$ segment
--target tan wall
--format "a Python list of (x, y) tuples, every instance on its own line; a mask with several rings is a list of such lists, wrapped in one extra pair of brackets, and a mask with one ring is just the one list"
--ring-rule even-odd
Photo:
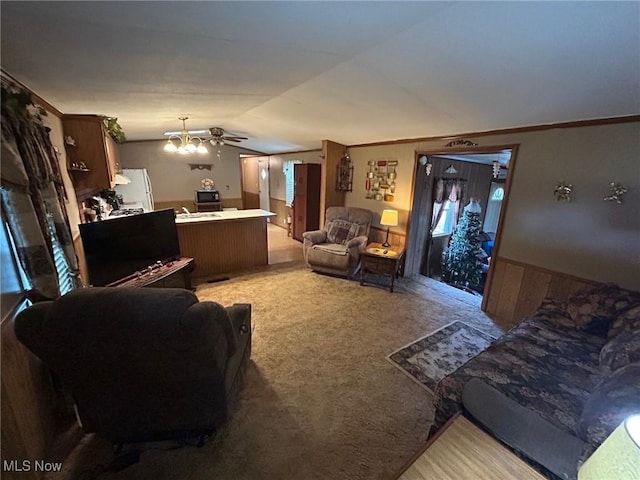
[[(504, 223), (499, 256), (594, 281), (612, 281), (628, 288), (640, 289), (640, 208), (640, 122), (555, 129), (487, 136), (466, 137), (482, 146), (520, 144), (512, 170), (512, 187)], [(393, 230), (405, 231), (408, 211), (411, 207), (411, 191), (416, 151), (440, 151), (448, 141), (440, 139), (432, 141), (375, 146), (350, 147), (349, 152), (354, 164), (354, 191), (347, 194), (346, 205), (367, 208), (377, 213), (377, 221), (384, 207), (400, 210), (400, 225)], [(364, 187), (368, 159), (399, 159), (396, 200), (389, 203), (366, 199)], [(630, 189), (621, 205), (603, 201), (611, 181), (621, 182)], [(574, 200), (568, 204), (557, 202), (553, 194), (556, 184), (564, 180), (574, 185)]]
[[(165, 141), (128, 142), (118, 146), (120, 159), (123, 168), (147, 168), (151, 182), (155, 201), (172, 201), (176, 199), (194, 199), (194, 191), (201, 188), (201, 179), (212, 177), (223, 201), (229, 198), (241, 198), (240, 172), (239, 153), (254, 153), (240, 148), (226, 145), (221, 147), (221, 159), (217, 160), (217, 152), (211, 144), (207, 146), (209, 153), (205, 155), (182, 155), (164, 152)], [(189, 163), (196, 164), (213, 164), (212, 170), (191, 170)]]

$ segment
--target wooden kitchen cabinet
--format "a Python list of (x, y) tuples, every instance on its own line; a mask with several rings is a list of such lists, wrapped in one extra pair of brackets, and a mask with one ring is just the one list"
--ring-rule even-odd
[(294, 164), (294, 177), (293, 226), (293, 238), (299, 241), (303, 241), (302, 235), (305, 231), (316, 230), (319, 228), (320, 218), (320, 198), (321, 176), (321, 164)]
[[(107, 132), (103, 121), (105, 117), (97, 115), (64, 115), (62, 120), (68, 163), (68, 168), (71, 173), (78, 199), (85, 198), (100, 190), (113, 188), (119, 161), (116, 143)], [(75, 146), (70, 144), (65, 140), (69, 136), (75, 141)]]

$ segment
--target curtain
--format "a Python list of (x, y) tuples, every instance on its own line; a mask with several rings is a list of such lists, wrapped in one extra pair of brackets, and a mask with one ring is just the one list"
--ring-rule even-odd
[(44, 112), (33, 105), (29, 93), (10, 84), (2, 78), (2, 167), (0, 174), (2, 193), (2, 207), (6, 215), (8, 227), (15, 244), (18, 259), (31, 284), (31, 297), (35, 300), (56, 298), (60, 295), (57, 274), (54, 262), (53, 245), (56, 240), (63, 251), (69, 266), (74, 273), (78, 273), (78, 265), (70, 230), (65, 204), (66, 195), (56, 154), (48, 133), (49, 129), (42, 124), (40, 115)]
[(440, 220), (442, 215), (444, 202), (448, 200), (454, 204), (454, 229), (458, 218), (460, 206), (464, 191), (466, 180), (460, 179), (455, 179), (437, 178), (434, 183), (432, 219), (430, 227), (430, 236)]

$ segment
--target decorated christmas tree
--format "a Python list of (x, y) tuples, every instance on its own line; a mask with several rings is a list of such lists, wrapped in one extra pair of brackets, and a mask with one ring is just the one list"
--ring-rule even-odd
[(481, 208), (477, 200), (472, 198), (470, 202), (464, 209), (463, 214), (451, 238), (448, 248), (444, 251), (442, 259), (443, 281), (460, 287), (472, 287), (481, 284), (482, 263), (478, 254), (480, 248), (482, 223), (480, 218)]

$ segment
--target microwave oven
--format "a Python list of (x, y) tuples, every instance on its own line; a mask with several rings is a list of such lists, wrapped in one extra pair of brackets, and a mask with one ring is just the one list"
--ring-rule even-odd
[(202, 203), (219, 202), (220, 200), (219, 192), (216, 190), (195, 190), (195, 203)]

